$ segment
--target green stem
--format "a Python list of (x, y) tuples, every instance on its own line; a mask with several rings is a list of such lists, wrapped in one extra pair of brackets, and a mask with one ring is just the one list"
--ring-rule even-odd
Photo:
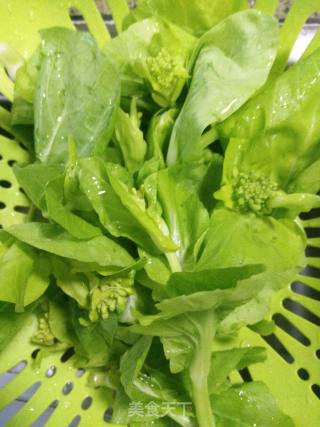
[(179, 261), (177, 256), (175, 252), (168, 252), (166, 253), (165, 254), (167, 259), (172, 273), (179, 272), (183, 271)]
[(214, 333), (214, 317), (211, 311), (208, 311), (203, 313), (204, 318), (202, 323), (201, 321), (202, 328), (199, 332), (199, 344), (195, 352), (195, 356), (190, 367), (190, 375), (192, 383), (192, 389), (193, 401), (199, 427), (216, 427), (214, 416), (212, 411), (208, 386), (208, 378), (210, 370), (211, 360), (211, 345)]
[(275, 193), (271, 199), (269, 204), (271, 208), (277, 208), (296, 209), (300, 212), (307, 212), (314, 208), (320, 207), (320, 197), (314, 194), (300, 193), (288, 194), (284, 192), (280, 192)]
[(32, 222), (33, 219), (36, 211), (36, 208), (34, 204), (31, 204), (29, 210), (29, 211), (26, 217), (26, 222)]
[(200, 384), (199, 387), (195, 386), (193, 388), (193, 393), (194, 395), (193, 400), (197, 416), (197, 420), (200, 427), (214, 427), (216, 426), (214, 418), (211, 407), (210, 396), (209, 398), (208, 390), (204, 391), (205, 387), (207, 389), (207, 384)]
[(7, 131), (8, 132), (12, 132), (11, 125), (11, 115), (9, 111), (2, 107), (0, 107), (0, 127)]
[(218, 140), (218, 133), (217, 129), (213, 127), (208, 132), (204, 133), (201, 137), (201, 145), (204, 149), (205, 148), (217, 140)]

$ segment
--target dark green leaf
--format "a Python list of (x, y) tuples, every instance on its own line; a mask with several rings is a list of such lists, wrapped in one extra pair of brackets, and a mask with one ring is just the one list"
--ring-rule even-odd
[(241, 267), (237, 267), (219, 268), (208, 270), (193, 272), (181, 272), (172, 274), (169, 279), (166, 286), (166, 291), (170, 297), (175, 297), (181, 295), (189, 295), (193, 293), (205, 291), (212, 291), (218, 289), (223, 289), (234, 288), (239, 280), (243, 280), (257, 274), (262, 272), (264, 269), (263, 265), (248, 265)]

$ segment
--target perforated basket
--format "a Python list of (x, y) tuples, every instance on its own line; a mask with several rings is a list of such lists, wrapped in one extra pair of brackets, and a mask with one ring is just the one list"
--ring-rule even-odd
[[(278, 401), (283, 411), (292, 417), (297, 427), (318, 427), (320, 423), (320, 336), (319, 332), (320, 320), (319, 314), (320, 288), (320, 211), (315, 211), (303, 219), (308, 235), (308, 268), (298, 275), (294, 284), (279, 292), (274, 298), (270, 314), (277, 326), (273, 335), (262, 337), (246, 328), (242, 330), (236, 344), (242, 346), (255, 345), (267, 347), (268, 360), (247, 370), (232, 373), (233, 382), (261, 380), (267, 384)], [(80, 425), (86, 427), (112, 425), (112, 408), (109, 408), (110, 394), (106, 388), (93, 389), (87, 386), (88, 372), (74, 367), (72, 348), (62, 354), (56, 353), (46, 357), (39, 366), (34, 360), (38, 348), (29, 342), (29, 338), (37, 328), (37, 319), (31, 315), (26, 318), (21, 330), (10, 344), (0, 355), (0, 426), (17, 427), (34, 426), (63, 427)], [(53, 25), (73, 27), (73, 23), (69, 15), (70, 6), (74, 6), (80, 11), (86, 25), (101, 46), (107, 42), (110, 36), (102, 19), (92, 0), (0, 0), (0, 39), (10, 43), (27, 58), (38, 44), (38, 30)], [(12, 165), (16, 162), (27, 162), (28, 152), (10, 136), (10, 122), (7, 110), (0, 106), (0, 125), (2, 129), (0, 139), (0, 225), (5, 226), (24, 221), (28, 210), (28, 201), (19, 186), (12, 171)], [(13, 99), (13, 84), (0, 66), (0, 90), (5, 105)], [(124, 0), (114, 0), (123, 4), (123, 14), (127, 12)], [(121, 20), (121, 16), (114, 16), (116, 22)], [(307, 27), (303, 36), (309, 37)], [(113, 1), (108, 2), (112, 8)]]

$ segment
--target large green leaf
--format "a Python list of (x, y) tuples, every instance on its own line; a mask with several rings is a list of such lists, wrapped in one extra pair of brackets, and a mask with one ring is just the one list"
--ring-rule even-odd
[(263, 383), (255, 382), (236, 386), (219, 395), (213, 395), (211, 399), (213, 411), (216, 416), (219, 427), (246, 427), (250, 425), (255, 425), (258, 427), (294, 427), (293, 421), (287, 416), (281, 412), (266, 386)]
[(76, 143), (77, 152), (80, 157), (84, 157), (94, 153), (103, 153), (113, 132), (114, 116), (119, 102), (120, 90), (120, 80), (116, 69), (110, 59), (100, 52), (94, 40), (89, 34), (76, 32), (60, 28), (56, 28), (41, 31), (42, 43), (41, 48), (42, 58), (38, 84), (36, 89), (35, 104), (35, 148), (37, 156), (42, 162), (65, 162), (68, 152), (68, 138), (73, 137)]
[(105, 236), (100, 236), (87, 240), (79, 240), (71, 236), (60, 227), (52, 224), (31, 222), (24, 224), (16, 225), (9, 227), (6, 231), (13, 236), (29, 245), (45, 251), (53, 253), (60, 256), (88, 263), (92, 262), (102, 266), (121, 267), (125, 267), (133, 263), (131, 256), (121, 246)]
[(234, 168), (246, 173), (254, 172), (258, 175), (266, 176), (276, 182), (282, 190), (288, 193), (302, 192), (309, 193), (317, 193), (320, 188), (320, 146), (318, 137), (320, 130), (319, 126), (320, 109), (316, 101), (320, 94), (320, 81), (318, 69), (318, 64), (320, 56), (320, 48), (311, 55), (292, 67), (272, 82), (266, 86), (265, 90), (255, 97), (219, 127), (220, 137), (227, 140), (234, 138), (233, 148), (234, 154), (229, 153), (228, 167), (231, 173)]
[(266, 81), (271, 67), (276, 54), (278, 33), (277, 24), (275, 20), (269, 16), (251, 10), (232, 15), (213, 28), (200, 39), (193, 55), (192, 64), (194, 63), (191, 85), (185, 102), (175, 125), (170, 142), (167, 160), (169, 164), (179, 161), (187, 161), (202, 157), (204, 147), (200, 138), (206, 127), (223, 121), (246, 102)]
[(304, 232), (294, 221), (288, 220), (283, 220), (279, 221), (271, 217), (258, 217), (254, 213), (244, 214), (227, 209), (221, 208), (215, 210), (211, 218), (211, 224), (205, 239), (203, 251), (196, 268), (197, 271), (205, 270), (209, 268), (240, 266), (250, 264), (263, 264), (273, 272), (291, 270), (293, 275), (300, 269), (304, 267), (305, 263), (304, 250), (306, 243)]
[(150, 16), (159, 15), (180, 26), (186, 30), (199, 36), (210, 29), (216, 24), (227, 16), (240, 10), (248, 7), (247, 0), (231, 0), (223, 4), (218, 0), (202, 0), (185, 2), (184, 0), (146, 0), (136, 9), (135, 9), (127, 19), (127, 22), (130, 23)]

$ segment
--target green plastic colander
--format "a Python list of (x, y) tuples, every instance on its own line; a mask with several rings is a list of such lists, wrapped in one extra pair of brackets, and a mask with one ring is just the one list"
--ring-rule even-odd
[[(262, 337), (246, 328), (242, 330), (236, 344), (242, 346), (266, 346), (268, 351), (268, 360), (247, 370), (232, 373), (233, 382), (251, 381), (251, 379), (264, 381), (277, 399), (282, 410), (292, 417), (297, 427), (318, 427), (320, 423), (320, 316), (320, 220), (314, 212), (302, 221), (309, 235), (308, 246), (308, 268), (298, 276), (292, 285), (276, 294), (272, 303), (270, 316), (277, 325), (273, 335)], [(79, 425), (84, 427), (112, 425), (112, 409), (108, 405), (111, 396), (106, 388), (93, 389), (87, 386), (88, 372), (74, 367), (72, 349), (60, 354), (54, 353), (44, 358), (39, 366), (34, 360), (38, 348), (29, 342), (29, 338), (37, 328), (37, 317), (27, 314), (21, 330), (0, 355), (0, 426), (15, 427), (39, 427), (45, 425), (49, 427), (75, 427)], [(73, 28), (69, 7), (76, 7), (83, 16), (89, 30), (101, 46), (110, 40), (110, 35), (93, 0), (0, 0), (0, 49), (9, 44), (27, 59), (39, 43), (38, 30), (55, 25)], [(0, 136), (0, 225), (5, 226), (24, 221), (28, 210), (28, 201), (19, 187), (12, 170), (14, 162), (27, 162), (28, 154), (24, 147), (8, 136)], [(6, 72), (4, 66), (0, 66), (0, 93), (11, 102), (13, 96), (13, 85)], [(108, 0), (110, 10), (117, 2), (117, 15), (113, 17), (118, 29), (123, 16), (128, 12), (126, 0)], [(10, 134), (10, 117), (6, 109), (0, 106), (0, 128)], [(300, 16), (302, 26), (307, 17)], [(305, 1), (310, 4), (310, 16), (313, 1)]]

